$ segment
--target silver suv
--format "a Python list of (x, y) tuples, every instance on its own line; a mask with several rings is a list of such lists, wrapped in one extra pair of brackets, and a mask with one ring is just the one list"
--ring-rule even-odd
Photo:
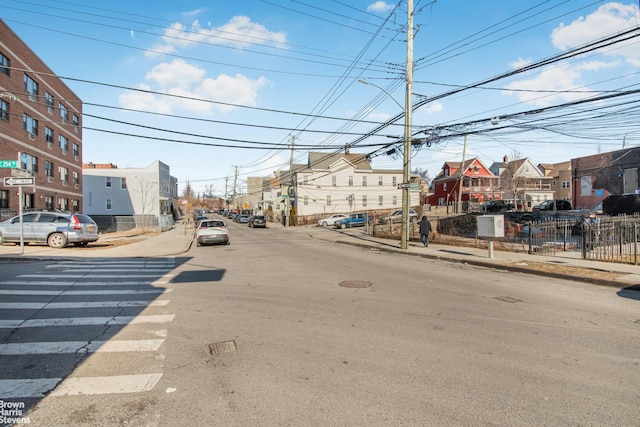
[[(99, 238), (97, 225), (88, 215), (45, 211), (41, 212), (30, 212), (22, 214), (23, 222), (23, 242), (47, 243), (51, 248), (62, 248), (71, 243), (77, 246), (85, 246), (90, 242), (95, 242)], [(20, 215), (0, 223), (0, 244), (7, 242), (20, 243)]]
[[(390, 222), (393, 223), (402, 223), (402, 209), (398, 209), (387, 216), (382, 217), (378, 219), (379, 224), (386, 224)], [(409, 221), (418, 221), (418, 213), (413, 209), (409, 209)]]

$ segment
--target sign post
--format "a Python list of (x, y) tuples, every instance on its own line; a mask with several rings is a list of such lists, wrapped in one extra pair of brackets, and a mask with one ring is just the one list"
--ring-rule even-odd
[[(9, 187), (18, 186), (19, 190), (19, 212), (20, 234), (20, 254), (24, 254), (24, 234), (23, 211), (23, 193), (22, 186), (24, 185), (35, 186), (35, 177), (4, 177), (3, 179), (5, 187)], [(0, 163), (8, 161), (0, 161)]]

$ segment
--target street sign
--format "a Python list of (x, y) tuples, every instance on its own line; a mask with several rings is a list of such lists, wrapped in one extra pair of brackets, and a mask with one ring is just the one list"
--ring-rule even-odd
[(400, 189), (406, 189), (410, 188), (410, 183), (399, 183), (401, 184), (397, 184), (397, 188)]
[(27, 185), (31, 186), (35, 185), (35, 178), (33, 177), (26, 178), (12, 177), (5, 177), (4, 180), (4, 185), (5, 187), (14, 186), (18, 186)]
[(18, 166), (18, 161), (16, 160), (0, 160), (0, 168), (17, 168)]
[(17, 169), (15, 168), (11, 170), (11, 175), (15, 177), (31, 177), (31, 172), (25, 169)]

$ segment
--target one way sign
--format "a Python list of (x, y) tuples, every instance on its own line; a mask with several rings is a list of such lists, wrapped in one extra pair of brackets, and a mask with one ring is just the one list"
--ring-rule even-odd
[(31, 186), (35, 185), (35, 178), (33, 177), (27, 177), (29, 178), (21, 177), (4, 177), (4, 187), (19, 186), (26, 185)]

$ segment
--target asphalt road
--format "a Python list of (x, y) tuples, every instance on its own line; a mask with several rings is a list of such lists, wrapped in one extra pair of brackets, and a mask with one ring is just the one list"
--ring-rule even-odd
[[(122, 393), (102, 391), (84, 395), (63, 394), (36, 399), (28, 416), (32, 425), (117, 425), (172, 426), (177, 425), (272, 426), (505, 425), (637, 425), (640, 418), (637, 402), (640, 379), (640, 312), (637, 299), (621, 297), (611, 288), (486, 269), (463, 264), (384, 253), (311, 239), (302, 232), (281, 233), (268, 229), (252, 229), (231, 222), (231, 246), (193, 247), (184, 257), (172, 259), (172, 267), (152, 273), (154, 259), (141, 266), (109, 267), (112, 277), (120, 267), (123, 276), (113, 282), (132, 281), (133, 276), (151, 273), (143, 289), (158, 288), (169, 292), (148, 296), (92, 294), (91, 301), (148, 301), (138, 315), (172, 316), (163, 324), (127, 324), (107, 333), (108, 341), (163, 340), (159, 348), (144, 351), (96, 352), (75, 361), (67, 376), (84, 378), (135, 375), (158, 375), (151, 390)], [(69, 290), (87, 288), (80, 281), (108, 280), (98, 259)], [(34, 340), (72, 339), (58, 327), (50, 327)], [(40, 355), (42, 364), (53, 359), (65, 364), (77, 355)], [(89, 326), (73, 331), (78, 339), (90, 339)], [(66, 310), (66, 316), (91, 316), (95, 313)], [(57, 267), (62, 277), (74, 268), (68, 265)], [(126, 289), (125, 285), (105, 284), (104, 289)], [(0, 355), (0, 368), (9, 361)], [(12, 287), (0, 281), (0, 290)]]

